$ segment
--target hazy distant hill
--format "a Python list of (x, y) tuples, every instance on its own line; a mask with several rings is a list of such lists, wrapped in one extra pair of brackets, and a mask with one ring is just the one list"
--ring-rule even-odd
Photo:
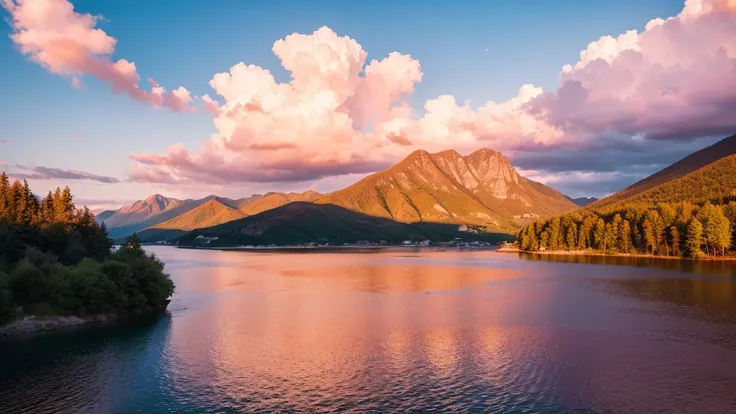
[(365, 178), (356, 184), (317, 199), (315, 203), (336, 205), (372, 216), (388, 218), (404, 223), (423, 222), (462, 223), (482, 225), (494, 231), (511, 232), (538, 216), (547, 216), (561, 213), (577, 208), (574, 204), (557, 191), (544, 185), (521, 177), (503, 154), (487, 149), (481, 149), (467, 156), (462, 156), (453, 150), (432, 154), (422, 151), (416, 151), (393, 167)]
[(309, 242), (329, 243), (333, 245), (347, 243), (353, 243), (363, 240), (376, 242), (383, 240), (392, 243), (398, 243), (404, 240), (422, 240), (429, 239), (434, 241), (451, 240), (456, 237), (467, 239), (506, 240), (512, 237), (502, 234), (475, 234), (458, 231), (460, 226), (451, 224), (425, 223), (402, 223), (389, 219), (371, 216), (356, 212), (334, 205), (325, 205), (303, 202), (293, 202), (265, 212), (209, 228), (192, 231), (181, 238), (180, 242), (184, 245), (196, 244), (197, 236), (218, 237), (208, 244), (212, 246), (263, 245), (273, 244), (280, 245), (301, 244)]
[(590, 207), (595, 208), (601, 207), (627, 199), (635, 195), (662, 184), (686, 175), (718, 160), (731, 155), (736, 154), (736, 135), (732, 135), (708, 147), (691, 154), (679, 161), (656, 173), (608, 197), (591, 204)]
[(597, 198), (591, 197), (584, 197), (574, 198), (574, 199), (566, 195), (565, 197), (579, 207), (583, 207), (598, 200)]
[(116, 213), (116, 211), (114, 210), (104, 210), (96, 215), (95, 218), (98, 222), (103, 222), (111, 217), (112, 215)]
[[(97, 216), (99, 221), (105, 222), (111, 237), (116, 238), (126, 237), (135, 232), (150, 228), (161, 230), (191, 230), (197, 228), (208, 227), (244, 217), (294, 201), (311, 201), (320, 196), (320, 194), (310, 190), (303, 193), (280, 193), (254, 194), (248, 197), (240, 199), (231, 199), (212, 195), (201, 199), (180, 200), (156, 194), (148, 198), (123, 207), (112, 213), (105, 212)], [(165, 234), (161, 232), (148, 232), (149, 236), (153, 234)]]
[(241, 211), (226, 205), (218, 199), (212, 199), (199, 206), (172, 219), (162, 222), (150, 227), (151, 229), (172, 230), (183, 230), (187, 231), (205, 227), (209, 227), (242, 218), (248, 215)]
[(157, 194), (147, 198), (123, 207), (103, 221), (108, 228), (108, 232), (112, 238), (117, 238), (124, 237), (151, 226), (175, 217), (197, 207), (207, 201), (205, 200), (180, 200), (166, 197)]

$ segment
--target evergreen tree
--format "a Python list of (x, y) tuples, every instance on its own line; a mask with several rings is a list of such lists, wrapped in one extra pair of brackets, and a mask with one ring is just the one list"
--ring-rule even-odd
[(649, 210), (646, 214), (642, 226), (644, 233), (644, 240), (648, 249), (649, 249), (652, 254), (656, 253), (660, 245), (663, 227), (662, 219), (661, 218), (656, 210)]
[(547, 230), (548, 234), (548, 244), (550, 250), (560, 250), (561, 248), (559, 241), (561, 238), (561, 226), (559, 217), (553, 217), (549, 222), (549, 226)]
[(127, 247), (132, 249), (139, 250), (142, 248), (141, 242), (137, 235), (138, 234), (134, 232), (129, 239), (126, 245)]
[(9, 211), (10, 207), (9, 205), (8, 194), (10, 186), (9, 178), (4, 170), (0, 175), (0, 220), (7, 220), (9, 216)]
[(593, 244), (595, 249), (602, 250), (606, 250), (605, 241), (605, 223), (602, 218), (598, 218), (595, 224), (595, 227), (593, 231), (593, 239), (594, 243)]
[(567, 250), (574, 250), (577, 245), (576, 237), (577, 229), (577, 225), (573, 222), (569, 222), (566, 233), (566, 244)]
[(54, 220), (55, 216), (54, 211), (54, 196), (50, 190), (47, 195), (44, 199), (41, 204), (41, 214), (45, 223), (50, 223)]
[(539, 250), (545, 250), (549, 249), (549, 234), (547, 230), (543, 230), (540, 234), (539, 245)]
[(678, 227), (674, 225), (670, 227), (669, 232), (672, 248), (672, 254), (676, 256), (681, 256), (680, 243), (680, 233)]
[(736, 248), (736, 201), (732, 201), (728, 203), (728, 204), (724, 206), (724, 214), (728, 220), (731, 224), (732, 232), (732, 238), (731, 236), (732, 243), (731, 247)]
[(631, 233), (630, 224), (628, 220), (622, 220), (621, 224), (619, 228), (617, 240), (617, 249), (621, 252), (625, 253), (629, 253), (632, 249), (631, 238)]
[(694, 258), (701, 257), (704, 255), (701, 248), (702, 244), (702, 240), (703, 226), (697, 218), (693, 218), (687, 228), (687, 233), (685, 241), (686, 251), (689, 256)]
[(708, 202), (702, 206), (698, 213), (698, 217), (703, 224), (703, 242), (706, 247), (707, 254), (715, 254), (719, 252), (725, 255), (725, 249), (731, 245), (731, 228), (728, 220), (720, 207), (715, 206)]

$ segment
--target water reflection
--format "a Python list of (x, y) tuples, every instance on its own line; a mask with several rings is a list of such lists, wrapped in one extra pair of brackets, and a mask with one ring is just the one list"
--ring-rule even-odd
[(627, 266), (680, 271), (695, 274), (725, 276), (736, 277), (736, 261), (730, 260), (701, 260), (656, 258), (652, 257), (609, 256), (563, 255), (546, 255), (526, 253), (519, 253), (519, 258), (525, 260), (555, 263), (566, 263)]
[(110, 331), (96, 339), (80, 333), (28, 342), (0, 342), (0, 364), (15, 361), (10, 373), (0, 372), (0, 400), (35, 412), (54, 409), (124, 412), (193, 412), (430, 411), (569, 412), (573, 410), (621, 412), (667, 411), (726, 412), (736, 411), (736, 356), (735, 293), (733, 280), (707, 272), (697, 275), (665, 268), (584, 265), (525, 260), (493, 252), (386, 252), (371, 254), (302, 254), (190, 251), (162, 248), (156, 250), (174, 277), (178, 289), (171, 307), (171, 317), (137, 330)]
[(156, 380), (148, 375), (157, 364), (158, 356), (166, 342), (171, 324), (171, 317), (165, 316), (127, 326), (89, 328), (75, 332), (52, 333), (0, 341), (0, 412), (51, 412), (108, 411), (135, 395), (145, 393), (145, 387)]

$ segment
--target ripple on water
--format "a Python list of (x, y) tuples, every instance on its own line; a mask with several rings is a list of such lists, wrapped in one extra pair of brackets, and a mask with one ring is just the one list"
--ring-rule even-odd
[(0, 340), (0, 412), (328, 412), (591, 412), (645, 412), (649, 410), (693, 412), (736, 412), (736, 324), (736, 289), (732, 281), (669, 270), (521, 260), (491, 252), (432, 252), (407, 255), (393, 253), (293, 255), (157, 249), (178, 287), (168, 315), (144, 326), (104, 328), (21, 340)]

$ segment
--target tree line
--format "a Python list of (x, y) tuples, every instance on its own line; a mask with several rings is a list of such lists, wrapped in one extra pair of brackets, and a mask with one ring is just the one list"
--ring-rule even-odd
[(152, 255), (146, 252), (135, 242), (114, 252), (104, 224), (98, 224), (88, 208), (76, 209), (69, 187), (51, 192), (44, 198), (36, 197), (26, 181), (11, 181), (4, 171), (0, 175), (0, 324), (25, 314), (67, 314), (71, 315), (112, 314), (123, 316), (149, 312), (161, 306), (173, 291), (174, 285), (163, 269), (163, 264)]
[(527, 251), (594, 251), (608, 253), (642, 254), (697, 257), (714, 256), (725, 256), (734, 246), (736, 223), (736, 201), (713, 204), (709, 202), (698, 204), (685, 201), (676, 203), (659, 203), (654, 206), (642, 203), (620, 205), (598, 210), (581, 210), (527, 225), (518, 234), (516, 243), (520, 249)]

